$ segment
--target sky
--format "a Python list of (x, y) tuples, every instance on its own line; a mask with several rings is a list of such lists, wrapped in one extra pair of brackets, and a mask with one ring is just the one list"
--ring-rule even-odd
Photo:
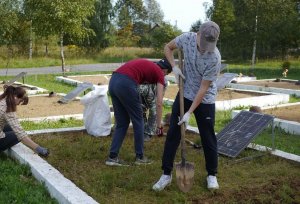
[(192, 24), (196, 22), (197, 20), (201, 19), (202, 23), (206, 20), (205, 9), (203, 5), (204, 2), (208, 2), (210, 6), (212, 1), (210, 0), (156, 0), (160, 5), (160, 7), (164, 14), (164, 20), (167, 21), (173, 25), (175, 25), (184, 32), (186, 32), (190, 30)]

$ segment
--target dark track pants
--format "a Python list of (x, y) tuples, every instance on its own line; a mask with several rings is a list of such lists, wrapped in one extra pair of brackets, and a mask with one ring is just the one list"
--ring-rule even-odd
[[(201, 104), (195, 109), (194, 113), (199, 131), (204, 152), (205, 159), (206, 163), (206, 168), (208, 175), (214, 175), (217, 173), (218, 159), (217, 146), (217, 142), (215, 133), (214, 129), (215, 115), (215, 104)], [(175, 101), (172, 108), (172, 112), (170, 120), (170, 124), (165, 143), (163, 156), (162, 161), (162, 168), (165, 175), (170, 175), (172, 170), (176, 152), (180, 143), (181, 135), (180, 130), (180, 126), (177, 124), (179, 120), (180, 113), (179, 98), (179, 94), (177, 94)], [(192, 103), (193, 102), (185, 98), (184, 99), (184, 112), (188, 111)]]
[(0, 151), (3, 151), (17, 144), (18, 142), (19, 144), (19, 141), (16, 135), (9, 125), (5, 125), (4, 129), (3, 130), (4, 134), (5, 132), (5, 137), (0, 139)]

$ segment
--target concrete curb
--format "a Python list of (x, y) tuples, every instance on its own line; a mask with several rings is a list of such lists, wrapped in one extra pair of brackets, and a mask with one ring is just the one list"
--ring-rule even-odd
[[(279, 88), (271, 87), (267, 87), (251, 85), (239, 84), (229, 83), (226, 87), (234, 88), (239, 89), (248, 90), (263, 91), (277, 93), (281, 93), (285, 94), (294, 95), (300, 97), (300, 90), (289, 89)], [(253, 80), (256, 81), (265, 81), (276, 80), (274, 79), (267, 79), (263, 80)], [(288, 81), (297, 82), (297, 80), (282, 80), (284, 81)]]
[(51, 196), (57, 199), (59, 203), (66, 204), (98, 204), (95, 200), (80, 189), (72, 182), (68, 179), (63, 176), (60, 172), (36, 154), (30, 149), (21, 143), (20, 143), (5, 152), (8, 154), (8, 155), (18, 160), (20, 163), (29, 165), (34, 177), (45, 185), (49, 192)]

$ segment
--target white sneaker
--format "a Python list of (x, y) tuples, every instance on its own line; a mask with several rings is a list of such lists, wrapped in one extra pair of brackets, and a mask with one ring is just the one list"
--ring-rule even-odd
[(158, 182), (153, 185), (152, 189), (156, 191), (160, 191), (164, 189), (166, 186), (171, 184), (172, 179), (172, 175), (162, 175), (159, 180)]
[(207, 188), (212, 190), (217, 189), (219, 189), (219, 184), (218, 184), (216, 176), (211, 176), (210, 174), (207, 178)]

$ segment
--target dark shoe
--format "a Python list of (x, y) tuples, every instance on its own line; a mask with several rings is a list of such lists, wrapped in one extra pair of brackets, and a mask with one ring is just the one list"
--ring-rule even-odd
[(129, 166), (125, 161), (121, 160), (117, 157), (115, 158), (108, 158), (105, 163), (106, 165), (111, 166)]
[(145, 165), (150, 164), (153, 162), (144, 156), (141, 158), (136, 157), (135, 164), (138, 165)]

